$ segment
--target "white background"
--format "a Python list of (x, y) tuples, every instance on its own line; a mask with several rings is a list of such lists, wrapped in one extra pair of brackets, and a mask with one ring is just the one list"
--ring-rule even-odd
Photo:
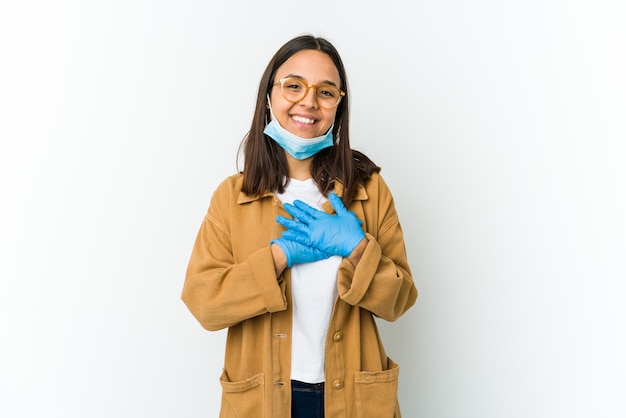
[(626, 185), (626, 2), (621, 0), (431, 1), (318, 1), (310, 4), (282, 1), (120, 1), (95, 2), (61, 1), (5, 1), (0, 7), (0, 412), (1, 417), (217, 417), (224, 334), (203, 331), (179, 299), (191, 247), (215, 186), (235, 171), (236, 151), (250, 124), (258, 81), (272, 54), (288, 39), (307, 32), (330, 39), (343, 55), (352, 91), (352, 143), (383, 167), (382, 173), (394, 192), (419, 296), (416, 306), (394, 324), (380, 323), (388, 352), (401, 366), (400, 401), (406, 418), (626, 417)]

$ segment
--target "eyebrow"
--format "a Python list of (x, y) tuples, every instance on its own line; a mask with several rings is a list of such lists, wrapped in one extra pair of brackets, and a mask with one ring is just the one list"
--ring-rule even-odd
[[(304, 81), (308, 83), (308, 81), (303, 77), (299, 75), (295, 74), (290, 74), (282, 78), (296, 78)], [(317, 84), (328, 84), (336, 87), (339, 88), (336, 83), (330, 80), (324, 80), (320, 83)]]

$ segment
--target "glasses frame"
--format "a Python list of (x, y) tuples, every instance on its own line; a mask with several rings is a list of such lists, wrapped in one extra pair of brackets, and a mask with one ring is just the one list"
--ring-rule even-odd
[[(336, 86), (332, 84), (325, 83), (317, 85), (315, 84), (309, 84), (301, 78), (293, 77), (284, 77), (275, 82), (273, 86), (280, 84), (281, 90), (281, 94), (285, 100), (291, 103), (297, 103), (303, 100), (308, 94), (311, 88), (315, 88), (315, 99), (318, 106), (323, 109), (332, 109), (338, 106), (341, 101), (343, 97), (346, 93)], [(294, 101), (287, 98), (284, 93), (284, 82), (290, 79), (298, 80), (307, 86), (306, 90), (303, 95), (301, 99)], [(317, 92), (319, 88), (325, 86), (329, 86), (335, 88), (339, 91), (339, 97), (335, 105), (328, 107), (322, 106), (319, 101)]]

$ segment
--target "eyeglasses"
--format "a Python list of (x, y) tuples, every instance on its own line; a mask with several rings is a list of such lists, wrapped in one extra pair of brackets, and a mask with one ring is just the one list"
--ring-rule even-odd
[(337, 107), (345, 93), (335, 86), (330, 84), (319, 84), (321, 85), (308, 84), (301, 79), (292, 77), (286, 77), (278, 80), (274, 85), (280, 84), (282, 96), (289, 102), (296, 103), (305, 98), (308, 93), (310, 88), (314, 88), (316, 93), (315, 96), (317, 103), (322, 109), (331, 109)]

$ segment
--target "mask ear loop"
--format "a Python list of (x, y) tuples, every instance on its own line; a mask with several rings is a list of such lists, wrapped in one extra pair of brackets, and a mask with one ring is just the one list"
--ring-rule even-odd
[[(272, 108), (270, 99), (269, 94), (266, 94), (267, 101), (266, 108), (269, 109), (270, 115), (271, 115), (271, 119), (275, 119)], [(266, 115), (266, 125), (268, 125), (270, 121), (268, 121), (267, 116), (267, 112)]]

